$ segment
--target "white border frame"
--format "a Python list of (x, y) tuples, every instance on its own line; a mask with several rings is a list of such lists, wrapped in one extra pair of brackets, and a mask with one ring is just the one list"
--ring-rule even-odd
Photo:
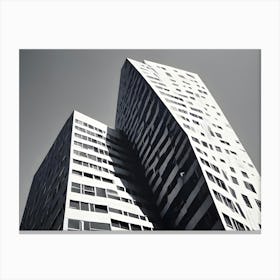
[[(1, 154), (0, 233), (0, 279), (165, 279), (280, 279), (280, 261), (279, 172), (280, 168), (279, 159), (279, 111), (279, 49), (279, 2), (271, 0), (255, 1), (150, 1), (135, 2), (125, 1), (47, 1), (1, 1), (1, 97), (0, 101), (1, 127)], [(255, 235), (193, 234), (135, 235), (78, 235), (18, 234), (18, 199), (19, 111), (18, 80), (19, 52), (21, 48), (160, 48), (185, 48), (189, 49), (204, 48), (253, 48), (262, 50), (262, 214), (262, 233)]]

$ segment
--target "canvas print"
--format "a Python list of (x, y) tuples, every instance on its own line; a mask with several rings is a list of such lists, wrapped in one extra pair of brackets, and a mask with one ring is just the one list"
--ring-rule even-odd
[[(259, 75), (253, 82), (248, 80), (249, 86), (253, 86), (252, 94), (234, 92), (221, 75), (217, 88), (206, 73), (223, 70), (223, 59), (215, 64), (206, 58), (240, 55), (253, 58), (252, 73), (258, 73), (259, 69), (254, 69), (259, 62), (261, 53), (257, 50), (142, 50), (20, 50), (20, 104), (21, 108), (20, 133), (20, 164), (20, 231), (44, 231), (73, 232), (110, 231), (119, 232), (200, 231), (259, 232), (261, 228), (261, 197), (259, 163), (259, 135), (255, 137), (256, 149), (251, 149), (255, 162), (253, 162), (245, 146), (227, 115), (232, 114), (238, 121), (245, 134), (254, 129), (260, 133), (259, 104), (260, 100)], [(232, 98), (237, 102), (226, 108), (215, 97)], [(240, 72), (232, 71), (237, 83), (247, 82)], [(251, 103), (245, 117), (241, 117), (243, 105)], [(248, 126), (246, 122), (253, 113), (257, 115)], [(221, 97), (222, 92), (219, 83), (229, 97)], [(204, 79), (209, 80), (209, 86)]]

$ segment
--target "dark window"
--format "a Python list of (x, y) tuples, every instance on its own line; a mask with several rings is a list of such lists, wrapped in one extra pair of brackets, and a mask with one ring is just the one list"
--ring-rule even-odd
[(117, 185), (117, 189), (123, 191), (125, 191), (124, 187), (118, 186)]
[(221, 152), (221, 148), (217, 146), (215, 146), (216, 150), (219, 152)]
[(69, 219), (68, 220), (68, 229), (72, 229), (79, 230), (80, 228), (80, 222), (79, 220)]
[(131, 213), (129, 213), (129, 216), (134, 218), (138, 218), (138, 215)]
[(84, 173), (84, 176), (89, 178), (93, 178), (93, 175), (89, 173)]
[(232, 176), (231, 175), (232, 181), (232, 182), (238, 185), (238, 183), (237, 178), (236, 178)]
[(72, 182), (71, 191), (73, 192), (80, 193), (80, 184)]
[(243, 218), (247, 219), (246, 218), (239, 204), (236, 202), (236, 204), (240, 213), (243, 217)]
[(214, 176), (208, 172), (206, 172), (209, 179), (213, 182), (215, 182)]
[(141, 226), (133, 224), (131, 224), (131, 230), (141, 230)]
[(70, 200), (70, 208), (75, 209), (80, 209), (79, 202), (77, 201)]
[(84, 221), (84, 230), (90, 230), (90, 222)]
[(148, 227), (143, 226), (143, 229), (147, 231), (151, 231), (152, 229)]
[(235, 191), (230, 187), (229, 188), (230, 192), (234, 198), (237, 198), (236, 195)]
[(113, 180), (105, 178), (102, 178), (102, 181), (109, 183), (113, 183)]
[(97, 212), (104, 213), (108, 213), (107, 207), (103, 205), (95, 205), (95, 211)]
[(123, 214), (122, 213), (122, 211), (118, 209), (110, 208), (109, 207), (109, 211), (113, 213)]
[(242, 194), (242, 198), (243, 196), (244, 201), (249, 208), (252, 208), (251, 204), (247, 196)]
[(77, 170), (72, 170), (72, 174), (78, 175), (82, 176), (82, 172)]
[(244, 181), (245, 187), (249, 190), (255, 193), (256, 193), (256, 191), (252, 184), (248, 182)]
[(230, 216), (228, 216), (225, 214), (223, 214), (224, 219), (226, 223), (226, 225), (232, 228), (233, 228), (231, 221), (229, 217)]
[(96, 188), (97, 196), (104, 197), (106, 197), (106, 194), (105, 189), (97, 187)]
[(111, 229), (109, 224), (97, 222), (91, 222), (90, 225), (91, 229), (104, 230), (109, 230)]
[(89, 211), (88, 203), (81, 202), (81, 210), (88, 211)]
[(258, 205), (260, 212), (261, 210), (261, 201), (260, 201), (256, 199), (255, 198), (256, 204)]

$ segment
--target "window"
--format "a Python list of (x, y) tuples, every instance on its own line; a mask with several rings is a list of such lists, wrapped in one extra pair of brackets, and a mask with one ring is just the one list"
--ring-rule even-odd
[(224, 182), (220, 179), (216, 177), (215, 177), (217, 184), (222, 188), (227, 191), (227, 189)]
[(153, 230), (151, 228), (143, 226), (143, 230), (149, 231)]
[(215, 146), (216, 150), (219, 152), (221, 152), (221, 148), (217, 146)]
[(256, 193), (256, 191), (252, 184), (248, 182), (244, 181), (244, 184), (247, 189), (255, 193)]
[(191, 137), (193, 141), (197, 142), (195, 143), (200, 143), (198, 139), (194, 137)]
[(80, 209), (79, 202), (78, 201), (70, 200), (70, 208), (75, 209)]
[(88, 203), (81, 202), (81, 210), (88, 211), (89, 211), (89, 207)]
[(102, 178), (102, 181), (109, 183), (113, 183), (113, 180), (105, 178)]
[(236, 202), (236, 204), (240, 213), (243, 217), (243, 218), (247, 219), (246, 218), (239, 204)]
[(141, 226), (133, 224), (131, 224), (131, 230), (141, 230)]
[(256, 199), (255, 199), (257, 206), (258, 206), (260, 211), (261, 211), (261, 201)]
[(107, 206), (101, 205), (95, 205), (95, 211), (101, 213), (108, 213)]
[(206, 142), (202, 141), (202, 144), (203, 146), (208, 148), (208, 146)]
[(131, 217), (136, 218), (138, 219), (138, 215), (131, 213), (127, 214)]
[(220, 200), (218, 201), (222, 202), (222, 199), (219, 193), (214, 190), (213, 191), (215, 196), (217, 200)]
[(90, 222), (90, 228), (94, 230), (109, 230), (111, 229), (110, 224), (103, 223), (97, 222)]
[(244, 201), (249, 208), (252, 208), (251, 204), (247, 196), (242, 194), (242, 198), (243, 196)]
[(129, 230), (129, 224), (124, 222), (112, 219), (111, 220), (112, 226), (125, 229)]
[(105, 189), (97, 187), (96, 188), (97, 196), (104, 197), (106, 197), (106, 194)]
[(230, 192), (234, 198), (237, 198), (236, 195), (235, 191), (230, 187), (229, 188)]
[(82, 165), (82, 161), (81, 161), (74, 159), (73, 158), (73, 163), (77, 164)]
[(109, 207), (109, 211), (113, 213), (122, 214), (122, 211), (118, 209), (110, 208)]
[(231, 228), (233, 228), (231, 221), (229, 217), (228, 215), (227, 217), (227, 215), (223, 213), (223, 216), (227, 226)]
[(125, 191), (124, 187), (118, 186), (117, 185), (117, 189), (123, 191)]
[(90, 230), (90, 222), (84, 221), (84, 230)]
[(214, 176), (208, 172), (206, 172), (208, 177), (210, 181), (215, 182)]
[(220, 173), (219, 168), (213, 164), (211, 164), (212, 167), (216, 172)]
[(77, 175), (82, 176), (82, 172), (77, 170), (72, 170), (72, 174), (73, 174)]
[(76, 193), (80, 193), (80, 184), (72, 182), (71, 191)]
[(95, 194), (94, 187), (86, 185), (84, 185), (84, 194), (90, 195), (94, 196)]
[(93, 178), (93, 175), (89, 173), (86, 173), (85, 171), (84, 176), (89, 178)]
[(238, 183), (237, 178), (236, 178), (232, 176), (231, 175), (232, 181), (233, 183), (238, 185)]
[(71, 230), (80, 230), (81, 228), (81, 224), (79, 220), (69, 219), (68, 220), (68, 229)]

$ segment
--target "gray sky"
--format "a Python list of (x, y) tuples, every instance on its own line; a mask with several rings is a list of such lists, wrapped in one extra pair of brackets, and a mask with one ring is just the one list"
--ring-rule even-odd
[(126, 57), (141, 61), (145, 59), (190, 71), (199, 74), (202, 79), (220, 106), (248, 153), (260, 173), (260, 51), (256, 50), (20, 50), (20, 181), (19, 214), (21, 219), (33, 176), (71, 112), (75, 109), (108, 125), (114, 127), (120, 72)]

